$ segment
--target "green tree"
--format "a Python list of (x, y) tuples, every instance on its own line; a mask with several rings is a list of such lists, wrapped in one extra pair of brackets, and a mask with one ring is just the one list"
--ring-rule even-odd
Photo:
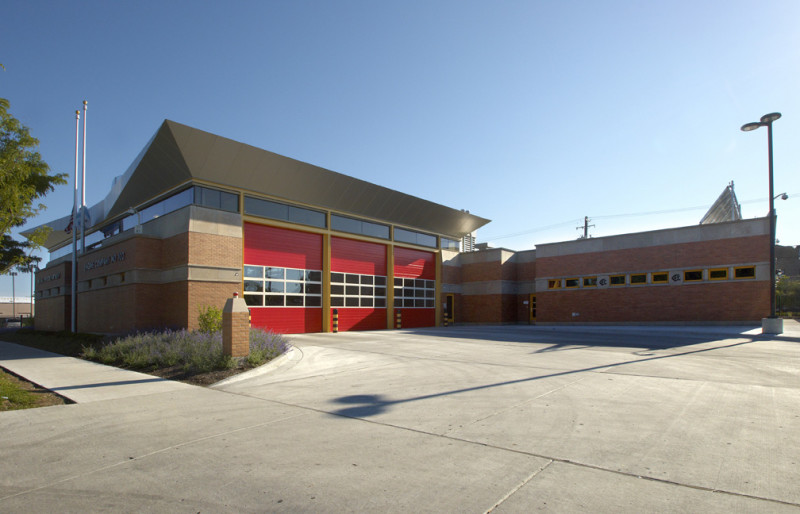
[(53, 190), (55, 185), (66, 184), (66, 174), (49, 174), (50, 169), (36, 150), (40, 142), (31, 135), (29, 129), (8, 112), (10, 105), (8, 99), (0, 98), (0, 274), (8, 273), (12, 267), (31, 265), (30, 250), (40, 246), (49, 233), (48, 227), (38, 230), (25, 241), (16, 241), (10, 234), (12, 229), (24, 225), (27, 220), (46, 207), (36, 201)]
[(221, 331), (223, 322), (222, 310), (215, 306), (204, 305), (199, 307), (199, 313), (198, 317), (199, 327), (199, 331), (205, 333), (211, 333)]
[(778, 308), (783, 312), (790, 312), (797, 313), (800, 309), (800, 280), (794, 279), (784, 276), (778, 280), (776, 287), (776, 298)]

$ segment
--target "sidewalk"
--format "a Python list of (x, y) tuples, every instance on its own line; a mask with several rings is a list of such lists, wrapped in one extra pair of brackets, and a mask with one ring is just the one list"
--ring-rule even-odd
[(0, 367), (54, 392), (76, 403), (84, 403), (174, 391), (194, 387), (190, 385), (153, 376), (65, 356), (29, 347), (0, 341)]

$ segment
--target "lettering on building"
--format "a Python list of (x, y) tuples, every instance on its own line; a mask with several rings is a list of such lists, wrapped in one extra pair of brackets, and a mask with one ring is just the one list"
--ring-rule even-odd
[(60, 279), (61, 277), (61, 272), (57, 272), (52, 274), (41, 277), (38, 281), (39, 284), (44, 283)]
[(120, 252), (112, 255), (90, 261), (85, 264), (85, 271), (89, 271), (94, 269), (119, 262), (124, 261), (125, 257), (125, 252)]

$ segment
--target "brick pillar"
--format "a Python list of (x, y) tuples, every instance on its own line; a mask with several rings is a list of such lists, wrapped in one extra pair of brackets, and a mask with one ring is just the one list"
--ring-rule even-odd
[(249, 345), (250, 317), (248, 308), (244, 300), (238, 297), (238, 293), (234, 293), (234, 297), (227, 300), (223, 309), (223, 327), (222, 331), (223, 339), (223, 351), (225, 355), (236, 357), (244, 357), (249, 355)]

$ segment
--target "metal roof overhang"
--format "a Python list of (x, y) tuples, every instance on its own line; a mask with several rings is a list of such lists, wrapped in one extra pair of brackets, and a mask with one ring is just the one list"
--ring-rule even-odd
[(151, 199), (157, 194), (175, 187), (192, 179), (205, 181), (237, 189), (243, 189), (294, 202), (453, 237), (460, 237), (488, 223), (487, 219), (380, 186), (171, 121), (165, 120), (141, 158), (139, 163), (106, 216), (112, 218)]

